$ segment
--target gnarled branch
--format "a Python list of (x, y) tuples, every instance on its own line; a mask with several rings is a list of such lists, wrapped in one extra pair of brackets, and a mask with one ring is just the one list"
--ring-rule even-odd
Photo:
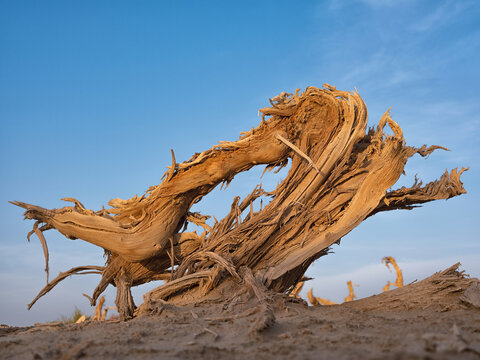
[[(41, 234), (43, 230), (56, 229), (70, 239), (81, 239), (104, 248), (108, 256), (102, 279), (92, 296), (92, 304), (109, 283), (120, 286), (122, 292), (117, 299), (124, 304), (124, 317), (132, 316), (134, 305), (129, 299), (129, 287), (158, 279), (171, 280), (149, 294), (151, 298), (168, 299), (196, 288), (202, 293), (219, 285), (222, 279), (238, 277), (239, 269), (248, 268), (259, 283), (275, 291), (287, 291), (299, 282), (309, 265), (316, 259), (327, 254), (331, 245), (336, 243), (368, 217), (380, 211), (412, 208), (419, 204), (438, 199), (446, 199), (466, 193), (459, 176), (467, 169), (455, 169), (423, 187), (417, 182), (410, 188), (388, 191), (402, 175), (407, 160), (415, 154), (426, 156), (438, 149), (448, 150), (439, 146), (407, 147), (402, 130), (387, 111), (380, 119), (376, 128), (367, 129), (367, 108), (358, 93), (341, 91), (325, 83), (323, 90), (311, 86), (301, 93), (297, 90), (294, 94), (283, 93), (270, 100), (271, 106), (261, 109), (262, 120), (259, 126), (242, 134), (238, 141), (224, 141), (184, 162), (177, 163), (172, 150), (172, 163), (160, 185), (150, 187), (144, 195), (125, 200), (114, 199), (109, 202), (110, 208), (97, 211), (88, 210), (76, 199), (66, 198), (75, 205), (51, 210), (21, 202), (11, 202), (25, 209), (25, 218), (36, 220), (34, 232)], [(228, 184), (239, 173), (261, 164), (267, 165), (266, 170), (284, 166), (291, 162), (289, 173), (273, 192), (266, 193), (259, 185), (242, 201), (236, 196), (228, 216), (212, 225), (207, 224), (208, 216), (192, 213), (190, 208), (221, 183)], [(188, 221), (202, 227), (202, 235), (182, 232)], [(253, 203), (265, 196), (272, 198), (268, 204), (255, 213)], [(392, 135), (384, 131), (388, 126)]]

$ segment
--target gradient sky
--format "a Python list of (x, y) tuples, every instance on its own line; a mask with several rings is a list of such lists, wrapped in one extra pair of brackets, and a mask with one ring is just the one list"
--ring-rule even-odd
[[(304, 287), (314, 287), (315, 294), (338, 302), (347, 295), (346, 280), (354, 280), (359, 298), (380, 292), (386, 282), (395, 278), (380, 262), (382, 256), (396, 256), (408, 283), (460, 261), (469, 274), (480, 277), (479, 211), (480, 195), (480, 103), (479, 99), (480, 9), (479, 1), (397, 1), (393, 0), (311, 1), (273, 1), (76, 1), (0, 1), (0, 259), (0, 323), (19, 325), (52, 320), (71, 313), (75, 306), (88, 313), (92, 311), (82, 293), (91, 294), (100, 277), (96, 275), (69, 278), (27, 311), (25, 306), (45, 284), (44, 261), (38, 238), (27, 244), (26, 235), (34, 223), (22, 221), (22, 210), (6, 202), (14, 199), (51, 208), (64, 206), (61, 197), (75, 197), (95, 211), (114, 197), (129, 198), (160, 182), (174, 148), (178, 162), (222, 140), (233, 140), (260, 121), (256, 111), (281, 91), (329, 83), (344, 91), (357, 89), (369, 108), (369, 124), (375, 125), (382, 113), (392, 106), (392, 117), (401, 125), (408, 145), (438, 144), (451, 148), (451, 152), (437, 151), (427, 159), (413, 157), (397, 186), (411, 185), (415, 174), (427, 182), (439, 177), (447, 169), (469, 165), (471, 169), (462, 176), (468, 194), (446, 201), (439, 201), (411, 211), (399, 211), (375, 215), (349, 234), (331, 254), (318, 260), (307, 273), (315, 279)], [(79, 240), (71, 241), (52, 231), (45, 233), (50, 250), (51, 277), (74, 266), (103, 263), (102, 250)], [(220, 217), (227, 212), (234, 195), (246, 195), (259, 182), (272, 189), (281, 178), (269, 175), (259, 180), (260, 169), (239, 176), (226, 191), (214, 191), (196, 209)], [(141, 302), (141, 294), (156, 284), (148, 284), (134, 290), (137, 303)], [(113, 305), (114, 290), (107, 290), (107, 305)]]

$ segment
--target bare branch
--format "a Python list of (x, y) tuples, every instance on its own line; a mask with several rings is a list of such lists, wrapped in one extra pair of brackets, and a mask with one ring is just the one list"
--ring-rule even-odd
[(28, 306), (28, 310), (32, 307), (38, 299), (46, 294), (56, 286), (60, 282), (66, 278), (72, 275), (101, 274), (105, 267), (89, 265), (85, 266), (75, 267), (65, 272), (60, 272), (58, 276), (46, 285), (38, 294), (32, 302)]

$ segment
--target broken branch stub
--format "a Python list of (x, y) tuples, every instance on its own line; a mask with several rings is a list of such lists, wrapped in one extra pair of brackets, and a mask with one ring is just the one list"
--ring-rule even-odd
[[(418, 148), (406, 146), (401, 128), (392, 119), (388, 110), (382, 117), (377, 127), (367, 130), (367, 108), (358, 93), (341, 91), (327, 84), (323, 88), (309, 87), (302, 93), (289, 94), (283, 93), (271, 100), (272, 106), (261, 109), (262, 120), (258, 127), (242, 134), (239, 140), (222, 142), (182, 163), (177, 163), (172, 150), (172, 163), (159, 185), (150, 187), (144, 195), (126, 200), (114, 199), (109, 202), (110, 208), (97, 211), (87, 210), (78, 200), (67, 198), (75, 205), (51, 210), (17, 201), (12, 203), (26, 209), (25, 218), (36, 220), (34, 231), (42, 239), (44, 230), (55, 229), (70, 239), (81, 239), (105, 249), (108, 256), (101, 280), (92, 297), (92, 305), (109, 283), (119, 286), (117, 299), (119, 310), (128, 318), (135, 308), (128, 287), (160, 279), (167, 282), (151, 293), (151, 297), (165, 300), (199, 288), (201, 293), (214, 289), (227, 277), (244, 287), (237, 270), (248, 267), (258, 282), (275, 291), (287, 291), (295, 286), (313, 261), (328, 253), (329, 248), (368, 217), (378, 212), (396, 209), (411, 209), (417, 204), (439, 199), (446, 199), (465, 193), (460, 176), (465, 169), (448, 171), (440, 179), (423, 187), (418, 182), (412, 187), (387, 192), (398, 180), (408, 159), (416, 153), (424, 157), (440, 147), (436, 146)], [(227, 217), (210, 225), (206, 224), (207, 217), (190, 211), (193, 204), (199, 201), (220, 183), (228, 183), (239, 173), (261, 164), (267, 165), (268, 169), (285, 166), (290, 159), (291, 165), (288, 175), (273, 192), (266, 193), (258, 186), (242, 202), (237, 196)], [(257, 212), (253, 210), (252, 202), (267, 195), (272, 200)], [(182, 232), (189, 221), (203, 227), (202, 234)], [(387, 126), (392, 130), (392, 136), (384, 132)], [(248, 209), (247, 216), (241, 214)]]

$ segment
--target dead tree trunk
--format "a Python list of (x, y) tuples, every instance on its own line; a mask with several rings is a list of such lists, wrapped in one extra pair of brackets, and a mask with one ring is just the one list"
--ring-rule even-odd
[[(460, 177), (464, 169), (445, 172), (440, 179), (424, 186), (416, 182), (412, 187), (389, 191), (402, 173), (407, 160), (416, 153), (424, 157), (437, 149), (448, 150), (439, 146), (406, 147), (401, 128), (391, 119), (388, 110), (381, 118), (376, 128), (367, 129), (367, 108), (357, 93), (340, 91), (326, 84), (322, 90), (311, 86), (299, 95), (283, 93), (270, 100), (272, 106), (260, 110), (263, 115), (260, 126), (242, 134), (238, 141), (222, 142), (182, 163), (177, 163), (172, 150), (172, 163), (160, 185), (150, 187), (145, 195), (127, 200), (115, 199), (109, 202), (110, 208), (97, 211), (87, 210), (77, 199), (65, 198), (75, 205), (51, 210), (16, 201), (12, 203), (26, 209), (25, 218), (36, 220), (33, 230), (42, 242), (48, 266), (48, 250), (42, 232), (54, 228), (70, 239), (82, 239), (105, 249), (108, 256), (101, 280), (92, 297), (92, 305), (109, 283), (118, 287), (117, 301), (123, 317), (132, 316), (134, 307), (129, 288), (152, 280), (165, 280), (165, 284), (150, 294), (164, 300), (184, 291), (194, 289), (203, 294), (215, 288), (227, 277), (242, 281), (238, 270), (242, 267), (250, 269), (259, 283), (276, 292), (289, 291), (301, 278), (311, 263), (328, 252), (329, 247), (370, 216), (378, 212), (399, 209), (412, 209), (418, 204), (439, 199), (445, 199), (465, 193)], [(189, 211), (192, 205), (199, 201), (220, 183), (229, 183), (238, 173), (264, 163), (269, 169), (286, 166), (291, 159), (291, 167), (287, 176), (273, 192), (267, 193), (258, 185), (246, 199), (235, 198), (228, 216), (210, 226), (206, 222), (208, 217)], [(253, 211), (253, 201), (265, 196), (272, 199), (261, 211)], [(183, 230), (189, 222), (204, 227), (201, 235)], [(391, 136), (384, 132), (387, 125), (392, 131)]]
[(119, 314), (122, 319), (127, 319), (133, 317), (135, 306), (133, 298), (131, 293), (132, 281), (129, 274), (125, 272), (122, 268), (117, 274), (114, 285), (116, 286), (117, 290), (117, 294), (115, 302)]

